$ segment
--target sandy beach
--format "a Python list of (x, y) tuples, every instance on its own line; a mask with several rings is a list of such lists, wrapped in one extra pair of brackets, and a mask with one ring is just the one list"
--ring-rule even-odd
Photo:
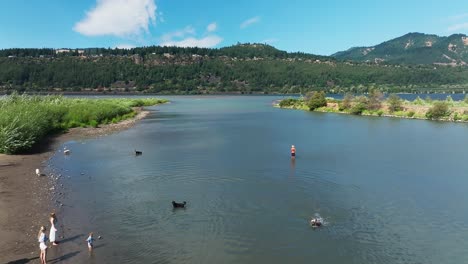
[[(48, 159), (57, 152), (62, 144), (70, 140), (91, 138), (103, 136), (129, 128), (150, 113), (138, 108), (136, 117), (116, 124), (103, 125), (97, 128), (75, 128), (63, 134), (49, 138), (40, 144), (39, 149), (34, 150), (32, 154), (20, 155), (6, 155), (0, 154), (0, 223), (1, 227), (0, 232), (0, 263), (20, 264), (27, 263), (39, 263), (39, 249), (36, 236), (41, 225), (49, 226), (48, 217), (50, 212), (56, 212), (60, 221), (61, 213), (61, 200), (66, 194), (66, 187), (58, 183), (63, 175), (51, 172), (47, 172), (46, 168)], [(52, 263), (65, 261), (74, 254), (65, 254), (67, 245), (65, 243), (49, 250), (47, 259)], [(37, 176), (35, 172), (36, 168), (40, 169), (44, 176)], [(63, 231), (59, 236), (58, 240), (66, 240)]]

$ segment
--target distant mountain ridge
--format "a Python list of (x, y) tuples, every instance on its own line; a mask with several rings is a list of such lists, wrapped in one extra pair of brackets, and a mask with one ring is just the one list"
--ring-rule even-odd
[(401, 64), (430, 64), (454, 66), (461, 65), (468, 65), (468, 37), (463, 34), (455, 34), (445, 37), (434, 35), (419, 33), (409, 33), (405, 35), (382, 43), (375, 46), (365, 47), (357, 47), (351, 48), (345, 51), (337, 52), (331, 56), (337, 59), (363, 62)]

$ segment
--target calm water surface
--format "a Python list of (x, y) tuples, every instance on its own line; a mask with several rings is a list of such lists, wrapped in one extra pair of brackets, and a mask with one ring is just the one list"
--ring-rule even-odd
[[(64, 209), (67, 243), (74, 244), (81, 250), (70, 253), (69, 263), (344, 263), (466, 263), (468, 259), (468, 147), (468, 124), (460, 124), (387, 118), (364, 117), (275, 109), (270, 104), (279, 97), (173, 97), (170, 104), (151, 108), (151, 115), (129, 130), (96, 139), (69, 142), (64, 144), (73, 151), (71, 156), (56, 155), (50, 160), (51, 166), (64, 174), (63, 183), (68, 186)], [(91, 231), (103, 236), (92, 255), (88, 256), (84, 242), (85, 234)], [(326, 226), (315, 231), (307, 223), (315, 214), (325, 218)], [(186, 210), (172, 210), (171, 200), (189, 202)], [(289, 158), (290, 144), (296, 145), (298, 155), (295, 161)], [(142, 156), (134, 157), (133, 149), (144, 151)]]

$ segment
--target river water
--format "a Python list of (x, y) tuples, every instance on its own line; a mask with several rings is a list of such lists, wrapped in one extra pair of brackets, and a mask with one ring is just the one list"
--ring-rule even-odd
[[(278, 109), (271, 106), (276, 96), (250, 96), (194, 97), (168, 97), (172, 103), (150, 108), (151, 114), (132, 128), (122, 132), (95, 139), (71, 141), (64, 144), (73, 152), (68, 156), (58, 153), (50, 159), (50, 165), (62, 174), (67, 196), (63, 202), (63, 223), (67, 239), (63, 242), (80, 249), (73, 252), (62, 252), (71, 263), (360, 263), (465, 263), (468, 258), (468, 176), (468, 124), (343, 115)], [(90, 230), (101, 236), (92, 255), (88, 255), (84, 240)], [(310, 228), (309, 221), (314, 215), (325, 219), (325, 226), (318, 229)], [(187, 209), (172, 210), (171, 200), (187, 201)], [(292, 143), (297, 147), (297, 159), (291, 160), (289, 150)], [(144, 155), (134, 156), (134, 149), (142, 151)]]

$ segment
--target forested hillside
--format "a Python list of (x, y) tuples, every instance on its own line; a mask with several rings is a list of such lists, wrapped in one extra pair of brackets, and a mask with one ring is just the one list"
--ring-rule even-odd
[(333, 55), (336, 59), (343, 60), (391, 64), (430, 64), (452, 66), (463, 65), (467, 65), (468, 61), (468, 36), (461, 34), (456, 34), (446, 37), (440, 37), (436, 35), (431, 35), (419, 33), (410, 33), (403, 36), (387, 41), (375, 46), (367, 47), (362, 47), (352, 48), (346, 51), (339, 52)]
[(405, 91), (410, 92), (461, 91), (468, 87), (468, 67), (463, 67), (379, 65), (362, 63), (338, 62), (333, 58), (302, 53), (290, 53), (278, 50), (271, 46), (260, 44), (240, 44), (235, 46), (218, 49), (162, 47), (146, 47), (127, 50), (123, 49), (105, 49), (99, 48), (78, 50), (24, 49), (12, 49), (0, 51), (0, 92), (7, 93), (15, 90), (33, 92), (71, 91), (104, 92), (141, 92), (183, 94), (218, 93), (302, 93), (309, 90), (326, 90), (330, 92), (365, 92), (372, 88), (378, 87), (383, 91), (394, 92)]

